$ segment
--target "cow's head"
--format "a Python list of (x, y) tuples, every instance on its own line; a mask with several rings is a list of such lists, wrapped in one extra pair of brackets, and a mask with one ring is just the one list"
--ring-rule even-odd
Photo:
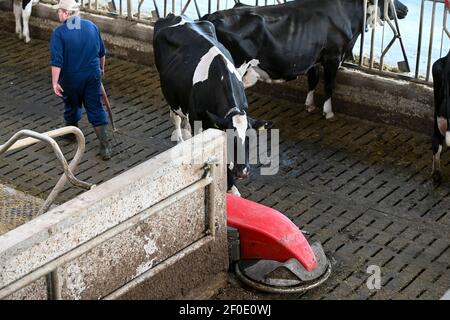
[[(398, 0), (393, 0), (395, 9), (398, 19), (402, 19), (405, 18), (408, 12), (408, 7)], [(394, 14), (391, 7), (388, 2), (387, 0), (378, 0), (378, 6), (380, 10), (382, 20), (385, 20), (384, 13), (385, 2), (387, 2), (388, 8), (388, 15), (390, 19), (394, 19)], [(376, 2), (374, 1), (376, 0), (371, 0), (372, 3)]]
[[(248, 116), (245, 111), (239, 110), (236, 108), (230, 110), (225, 117), (220, 117), (208, 111), (207, 113), (210, 119), (214, 124), (215, 127), (221, 130), (225, 130), (230, 134), (228, 142), (233, 142), (233, 158), (229, 160), (228, 168), (231, 173), (233, 178), (238, 179), (243, 179), (248, 177), (250, 173), (249, 166), (249, 149), (256, 146), (250, 146), (249, 142), (248, 133), (248, 129), (261, 130), (269, 129), (272, 127), (273, 123), (269, 121), (265, 121), (254, 119)], [(231, 147), (229, 144), (229, 151)]]

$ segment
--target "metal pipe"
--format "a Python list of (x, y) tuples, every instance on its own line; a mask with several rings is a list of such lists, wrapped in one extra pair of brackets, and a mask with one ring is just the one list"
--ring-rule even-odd
[(363, 11), (363, 20), (361, 37), (360, 50), (360, 57), (359, 66), (362, 66), (363, 64), (364, 44), (366, 28), (367, 20), (367, 1), (369, 0), (364, 0)]
[(132, 20), (132, 0), (127, 0), (127, 18), (130, 20)]
[[(17, 133), (6, 143), (0, 146), (0, 155), (6, 152), (23, 148), (34, 144), (40, 141), (46, 142), (52, 147), (55, 154), (62, 166), (65, 174), (72, 184), (81, 188), (90, 189), (92, 185), (77, 179), (73, 174), (69, 167), (69, 166), (58, 145), (52, 137), (55, 137), (71, 133), (76, 135), (78, 143), (77, 154), (82, 155), (85, 148), (84, 137), (81, 131), (75, 127), (66, 127), (59, 129), (42, 134), (29, 130), (22, 130)], [(32, 137), (19, 140), (22, 136)]]
[(153, 0), (154, 5), (156, 13), (158, 19), (161, 18), (158, 7), (156, 1), (157, 0)]
[(430, 37), (428, 55), (427, 64), (426, 81), (429, 81), (431, 68), (432, 48), (433, 48), (434, 28), (435, 18), (436, 0), (433, 0), (432, 17), (430, 31)]
[[(53, 149), (57, 157), (63, 168), (64, 173), (57, 183), (37, 214), (40, 215), (48, 210), (64, 186), (67, 180), (74, 185), (85, 189), (89, 189), (95, 185), (90, 184), (77, 179), (73, 173), (82, 157), (85, 149), (85, 140), (81, 130), (76, 127), (65, 127), (42, 134), (27, 130), (23, 130), (17, 133), (6, 143), (0, 146), (0, 155), (8, 151), (21, 149), (39, 142), (42, 141), (47, 142)], [(53, 138), (67, 134), (74, 134), (76, 137), (78, 146), (76, 153), (69, 166), (61, 151), (57, 143), (53, 139)], [(23, 136), (28, 136), (29, 138), (18, 140)]]
[(188, 0), (186, 4), (182, 10), (181, 13), (181, 15), (185, 14), (185, 12), (187, 9), (192, 0)]
[(197, 13), (199, 19), (201, 18), (201, 14), (196, 0), (194, 0), (194, 3)]
[(21, 278), (7, 285), (0, 290), (0, 299), (2, 299), (21, 289), (35, 281), (53, 271), (58, 267), (75, 259), (119, 234), (124, 232), (150, 217), (151, 215), (164, 209), (180, 200), (201, 189), (204, 188), (213, 182), (212, 176), (207, 175), (206, 177), (196, 182), (172, 195), (149, 208), (141, 212), (90, 240), (82, 244), (70, 251), (47, 263)]
[[(392, 31), (394, 35), (392, 39), (389, 43), (385, 50), (383, 50), (380, 59), (380, 72), (384, 64), (384, 58), (385, 56), (397, 39), (399, 40), (403, 55), (406, 65), (406, 67), (409, 71), (409, 64), (405, 49), (403, 43), (400, 33), (400, 27), (399, 29), (398, 19), (394, 4), (393, 5), (393, 0), (389, 0), (388, 2), (385, 2), (385, 6), (384, 11), (385, 20), (388, 24)], [(389, 5), (394, 15), (394, 20), (395, 26), (393, 25), (391, 20), (388, 15), (388, 7)]]
[(417, 51), (416, 58), (416, 64), (415, 79), (419, 79), (420, 59), (422, 42), (423, 24), (424, 8), (425, 0), (422, 0), (421, 6), (420, 17), (419, 34)]
[[(68, 175), (62, 175), (59, 180), (47, 198), (45, 202), (42, 207), (37, 214), (38, 216), (46, 212), (51, 206), (58, 195), (63, 189), (69, 178), (69, 182), (73, 184), (73, 183)], [(72, 127), (78, 129), (80, 134), (76, 134), (76, 137), (78, 146), (77, 151), (70, 164), (69, 165), (69, 171), (73, 172), (76, 168), (82, 157), (84, 153), (85, 145), (85, 141), (84, 136), (78, 128)], [(87, 189), (90, 189), (96, 185), (89, 184), (91, 186)]]
[[(139, 0), (138, 7), (138, 17), (137, 17), (140, 21), (141, 17), (141, 7), (144, 1), (145, 0)], [(112, 114), (110, 113), (109, 112), (110, 116), (111, 123), (113, 127), (113, 131), (116, 131), (114, 123), (112, 119)], [(107, 99), (106, 91), (105, 90), (103, 85), (102, 83), (102, 87), (103, 97)], [(110, 111), (110, 107), (109, 110), (107, 111)]]
[(374, 0), (374, 4), (375, 8), (374, 18), (375, 22), (374, 21), (374, 26), (372, 29), (371, 48), (370, 53), (370, 57), (369, 68), (372, 69), (373, 69), (374, 61), (374, 47), (376, 32), (376, 28), (378, 20), (378, 0)]

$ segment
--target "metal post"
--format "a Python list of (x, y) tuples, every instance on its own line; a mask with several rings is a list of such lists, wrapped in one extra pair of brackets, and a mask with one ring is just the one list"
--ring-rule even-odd
[(369, 0), (364, 0), (363, 13), (363, 20), (361, 37), (360, 42), (361, 40), (360, 47), (360, 57), (359, 66), (361, 67), (363, 64), (364, 44), (365, 37), (367, 18), (367, 1)]
[(419, 30), (419, 34), (417, 51), (416, 58), (416, 64), (415, 79), (418, 79), (419, 77), (420, 61), (421, 52), (422, 40), (423, 28), (423, 24), (424, 8), (425, 0), (422, 0), (421, 6)]
[(374, 16), (375, 23), (374, 27), (372, 29), (371, 47), (370, 54), (370, 59), (369, 68), (372, 69), (373, 69), (374, 61), (374, 48), (376, 32), (376, 28), (378, 19), (378, 0), (374, 0), (375, 12), (375, 18)]
[(430, 77), (431, 66), (432, 52), (433, 44), (434, 32), (435, 14), (436, 4), (436, 0), (433, 0), (432, 17), (430, 31), (430, 37), (428, 55), (427, 64), (426, 81), (429, 81)]
[(130, 20), (132, 20), (132, 0), (127, 0), (127, 18)]

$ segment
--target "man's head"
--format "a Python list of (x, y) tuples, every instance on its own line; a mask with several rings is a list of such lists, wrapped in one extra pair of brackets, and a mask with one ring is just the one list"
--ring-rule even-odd
[(79, 4), (74, 0), (60, 0), (59, 4), (54, 7), (58, 10), (57, 11), (58, 17), (61, 23), (62, 22), (63, 22), (73, 15), (78, 14), (79, 10)]

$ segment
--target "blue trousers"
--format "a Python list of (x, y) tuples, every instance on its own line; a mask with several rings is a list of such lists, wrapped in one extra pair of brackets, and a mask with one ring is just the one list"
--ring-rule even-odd
[(83, 105), (85, 108), (89, 122), (95, 127), (109, 124), (108, 123), (108, 117), (106, 112), (103, 107), (102, 101), (101, 80), (101, 76), (98, 70), (93, 71), (65, 74), (60, 77), (60, 83), (64, 91), (63, 93), (64, 107), (64, 118), (66, 125), (75, 125), (81, 118)]

